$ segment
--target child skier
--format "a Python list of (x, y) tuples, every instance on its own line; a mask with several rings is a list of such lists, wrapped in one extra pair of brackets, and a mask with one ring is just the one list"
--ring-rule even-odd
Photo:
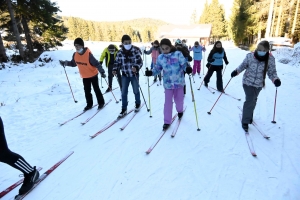
[(246, 70), (243, 77), (243, 87), (246, 97), (243, 107), (242, 122), (242, 128), (248, 133), (248, 124), (252, 124), (253, 120), (253, 114), (256, 104), (258, 96), (261, 90), (265, 85), (266, 73), (277, 88), (281, 85), (281, 82), (277, 75), (276, 69), (275, 58), (269, 53), (270, 49), (269, 41), (261, 41), (258, 45), (256, 49), (253, 53), (247, 53), (246, 57), (239, 67), (232, 72), (230, 77), (235, 77), (244, 70)]
[[(144, 50), (144, 53), (147, 55), (151, 54), (152, 58), (151, 67), (152, 70), (153, 68), (156, 64), (157, 59), (158, 57), (161, 53), (161, 49), (160, 48), (159, 43), (156, 39), (153, 43), (153, 45), (148, 51)], [(159, 77), (159, 81), (161, 82), (161, 74), (159, 74), (155, 76), (154, 77), (154, 82), (158, 81), (157, 80), (157, 76)]]
[(193, 47), (188, 50), (193, 51), (193, 58), (194, 62), (192, 75), (194, 76), (196, 73), (197, 72), (200, 77), (201, 66), (202, 54), (202, 52), (205, 52), (206, 50), (204, 46), (199, 45), (199, 42), (197, 41), (195, 42)]
[(165, 90), (164, 118), (164, 122), (163, 129), (166, 130), (170, 126), (172, 118), (173, 98), (176, 105), (176, 109), (178, 113), (178, 117), (179, 119), (183, 116), (183, 112), (184, 94), (183, 88), (185, 84), (184, 75), (184, 71), (189, 74), (193, 72), (191, 67), (187, 67), (187, 63), (185, 58), (181, 52), (176, 50), (176, 48), (172, 45), (170, 40), (165, 38), (161, 40), (160, 44), (163, 54), (159, 55), (157, 59), (157, 63), (154, 67), (152, 71), (146, 71), (145, 74), (147, 76), (158, 75), (162, 70), (164, 75), (163, 78), (163, 83)]

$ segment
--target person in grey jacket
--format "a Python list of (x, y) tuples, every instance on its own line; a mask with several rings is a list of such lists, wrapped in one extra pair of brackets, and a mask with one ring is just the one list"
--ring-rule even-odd
[(261, 41), (258, 45), (256, 49), (253, 53), (247, 53), (246, 57), (239, 67), (234, 70), (231, 74), (231, 77), (234, 77), (241, 73), (244, 70), (246, 70), (243, 76), (243, 87), (246, 97), (243, 107), (242, 128), (248, 133), (248, 124), (252, 124), (253, 118), (253, 114), (256, 104), (259, 93), (265, 84), (266, 73), (273, 83), (274, 83), (275, 87), (279, 87), (281, 84), (281, 82), (277, 75), (275, 61), (275, 59), (271, 53), (269, 53), (270, 49), (269, 41)]

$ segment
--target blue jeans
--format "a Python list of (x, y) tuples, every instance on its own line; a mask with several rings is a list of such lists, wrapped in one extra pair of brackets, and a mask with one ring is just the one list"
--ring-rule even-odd
[(141, 103), (140, 99), (139, 84), (138, 79), (139, 81), (139, 76), (138, 74), (135, 76), (130, 77), (124, 76), (122, 76), (122, 109), (127, 109), (128, 101), (128, 91), (129, 83), (131, 82), (132, 87), (134, 95), (135, 95), (135, 102), (136, 104), (140, 104)]

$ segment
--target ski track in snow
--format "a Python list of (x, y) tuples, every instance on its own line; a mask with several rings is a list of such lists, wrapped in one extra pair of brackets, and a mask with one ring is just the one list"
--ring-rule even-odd
[[(24, 199), (40, 199), (44, 200), (63, 199), (79, 199), (134, 200), (139, 199), (190, 200), (207, 199), (211, 200), (228, 199), (259, 200), (282, 199), (300, 199), (300, 158), (300, 134), (296, 131), (299, 119), (298, 111), (300, 107), (298, 103), (300, 87), (298, 81), (300, 76), (298, 68), (276, 62), (278, 74), (282, 81), (282, 86), (278, 88), (277, 104), (275, 118), (276, 124), (272, 124), (275, 88), (272, 82), (267, 77), (266, 86), (260, 93), (254, 114), (254, 119), (260, 129), (271, 138), (267, 140), (250, 124), (249, 130), (257, 156), (256, 158), (251, 156), (240, 122), (238, 105), (242, 108), (245, 96), (242, 86), (242, 74), (232, 79), (225, 91), (229, 94), (242, 100), (238, 101), (223, 94), (209, 116), (208, 114), (220, 93), (211, 94), (202, 84), (201, 91), (197, 90), (203, 79), (201, 66), (201, 79), (195, 77), (195, 83), (192, 81), (196, 103), (199, 127), (202, 131), (197, 131), (196, 121), (188, 76), (186, 75), (186, 93), (184, 101), (187, 107), (175, 138), (171, 137), (175, 122), (148, 156), (144, 153), (155, 140), (162, 129), (163, 121), (164, 91), (163, 86), (150, 86), (152, 119), (144, 106), (122, 132), (120, 128), (131, 117), (129, 115), (93, 139), (89, 137), (116, 118), (120, 112), (122, 102), (116, 104), (111, 93), (104, 94), (105, 100), (113, 100), (89, 122), (83, 126), (80, 124), (96, 112), (96, 107), (64, 125), (59, 124), (79, 114), (85, 105), (84, 93), (81, 79), (76, 68), (67, 67), (66, 69), (77, 104), (75, 104), (63, 69), (57, 61), (70, 59), (73, 53), (73, 47), (65, 46), (60, 51), (44, 52), (54, 60), (41, 68), (38, 62), (9, 67), (0, 71), (0, 103), (5, 103), (0, 108), (9, 147), (13, 152), (20, 153), (31, 164), (43, 167), (42, 173), (71, 149), (75, 153), (63, 163), (33, 191)], [(225, 48), (229, 63), (222, 80), (225, 87), (230, 78), (230, 74), (242, 61), (248, 52), (235, 48)], [(4, 164), (0, 165), (0, 183), (1, 191), (18, 180), (18, 171)], [(86, 42), (98, 60), (105, 45)], [(149, 108), (147, 78), (140, 76), (140, 85)], [(134, 99), (131, 86), (129, 86), (128, 101), (128, 109), (134, 108)], [(4, 197), (3, 200), (12, 199), (18, 191), (15, 189)], [(216, 76), (212, 75), (209, 85), (216, 88)], [(107, 89), (106, 81), (103, 81), (102, 93)], [(120, 90), (114, 90), (115, 97), (119, 98)], [(113, 87), (118, 86), (117, 79), (113, 79)], [(149, 68), (151, 57), (147, 55), (147, 64)], [(153, 77), (149, 77), (149, 84), (153, 82)], [(174, 105), (173, 114), (177, 111)], [(205, 56), (208, 57), (209, 48)], [(92, 91), (95, 104), (95, 97)]]

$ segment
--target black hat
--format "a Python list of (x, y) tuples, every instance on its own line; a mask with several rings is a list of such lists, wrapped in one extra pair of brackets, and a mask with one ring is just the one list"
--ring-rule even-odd
[(161, 46), (162, 45), (166, 45), (170, 47), (172, 46), (171, 41), (169, 39), (165, 38), (161, 40), (160, 45)]
[(159, 44), (158, 40), (156, 40), (152, 43), (158, 45), (159, 45)]
[(84, 46), (84, 41), (80, 38), (76, 38), (74, 41), (74, 45), (77, 44), (83, 46)]
[(130, 36), (128, 35), (123, 35), (121, 40), (122, 44), (125, 40), (131, 40)]
[(197, 41), (193, 44), (195, 45), (199, 45), (199, 42)]
[(109, 50), (114, 50), (115, 48), (116, 47), (112, 44), (111, 43), (108, 47)]

